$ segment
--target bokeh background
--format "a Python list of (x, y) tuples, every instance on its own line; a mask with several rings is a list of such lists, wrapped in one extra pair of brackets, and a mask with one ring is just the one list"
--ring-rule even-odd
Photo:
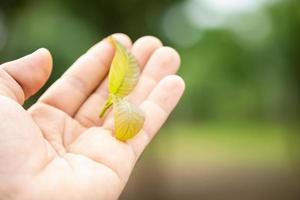
[[(125, 32), (134, 40), (143, 35), (153, 35), (159, 37), (164, 43), (177, 49), (182, 57), (182, 66), (179, 73), (186, 81), (186, 91), (182, 100), (166, 124), (139, 161), (120, 200), (201, 199), (300, 199), (300, 72), (300, 4), (299, 0), (115, 0), (63, 0), (0, 0), (0, 63), (15, 59), (31, 52), (40, 47), (46, 47), (52, 52), (54, 59), (54, 71), (44, 90), (55, 80), (83, 53), (91, 46), (102, 38), (114, 32)], [(29, 100), (25, 106), (30, 106), (37, 98), (39, 94)]]

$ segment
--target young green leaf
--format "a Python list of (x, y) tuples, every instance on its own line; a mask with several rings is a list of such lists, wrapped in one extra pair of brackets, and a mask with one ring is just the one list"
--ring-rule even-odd
[(110, 70), (108, 77), (109, 96), (105, 104), (100, 113), (101, 118), (109, 108), (113, 105), (114, 110), (115, 130), (115, 137), (121, 141), (125, 141), (133, 137), (140, 131), (143, 126), (145, 118), (143, 112), (139, 108), (123, 99), (126, 96), (133, 90), (137, 83), (140, 72), (140, 69), (137, 61), (131, 52), (127, 49), (120, 43), (111, 36), (110, 35), (109, 40), (113, 45), (115, 49), (115, 53)]
[(128, 95), (133, 89), (136, 85), (139, 77), (140, 69), (137, 61), (130, 51), (126, 48), (120, 43), (111, 36), (109, 39), (114, 46), (115, 48), (115, 55), (112, 62), (111, 68), (109, 74), (109, 92), (112, 94), (123, 97)]
[(144, 122), (145, 119), (144, 114), (138, 107), (131, 103), (117, 96), (113, 96), (114, 113), (115, 127), (115, 137), (121, 141), (125, 141), (133, 137), (140, 131), (143, 126)]
[[(108, 39), (113, 45), (115, 49), (115, 54), (111, 66), (108, 77), (109, 77), (108, 83), (109, 87), (109, 93), (115, 95), (122, 97), (127, 96), (133, 89), (136, 86), (140, 72), (140, 68), (137, 61), (131, 52), (119, 42), (111, 36)], [(100, 113), (100, 117), (103, 117), (107, 109), (112, 105), (112, 101), (111, 97), (109, 97)]]

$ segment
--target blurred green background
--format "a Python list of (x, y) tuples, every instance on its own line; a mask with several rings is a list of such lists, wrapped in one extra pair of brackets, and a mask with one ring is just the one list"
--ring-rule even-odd
[[(182, 100), (168, 121), (138, 163), (120, 200), (139, 199), (272, 199), (300, 199), (300, 57), (300, 2), (296, 0), (143, 0), (114, 0), (106, 1), (88, 0), (84, 1), (74, 0), (46, 0), (42, 1), (26, 0), (0, 0), (0, 63), (15, 59), (31, 52), (40, 47), (48, 47), (54, 58), (54, 71), (44, 90), (54, 81), (82, 54), (91, 46), (102, 38), (114, 32), (124, 32), (134, 40), (144, 35), (153, 35), (158, 37), (167, 45), (176, 48), (182, 57), (182, 66), (179, 73), (186, 81), (186, 91)], [(29, 100), (25, 106), (30, 106), (37, 98), (40, 93)]]

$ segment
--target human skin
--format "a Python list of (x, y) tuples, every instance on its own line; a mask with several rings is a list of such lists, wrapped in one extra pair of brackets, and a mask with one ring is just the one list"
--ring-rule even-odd
[(0, 199), (5, 200), (64, 200), (68, 199), (77, 200), (103, 200), (117, 199), (125, 186), (136, 162), (147, 145), (156, 134), (178, 102), (184, 90), (184, 82), (179, 76), (174, 75), (179, 68), (180, 60), (178, 53), (170, 47), (164, 47), (157, 38), (150, 36), (141, 37), (133, 44), (128, 36), (124, 34), (114, 34), (114, 37), (130, 49), (137, 59), (142, 69), (139, 81), (133, 92), (128, 96), (129, 100), (139, 106), (145, 113), (146, 118), (143, 129), (133, 138), (125, 142), (120, 141), (113, 137), (113, 118), (110, 112), (102, 119), (98, 119), (99, 112), (107, 97), (107, 74), (115, 51), (106, 38), (96, 44), (83, 55), (51, 86), (45, 92), (36, 103), (27, 110), (22, 107), (23, 102), (37, 92), (44, 84), (50, 75), (52, 67), (52, 59), (48, 50), (40, 49), (33, 53), (17, 60), (2, 64), (0, 68)]

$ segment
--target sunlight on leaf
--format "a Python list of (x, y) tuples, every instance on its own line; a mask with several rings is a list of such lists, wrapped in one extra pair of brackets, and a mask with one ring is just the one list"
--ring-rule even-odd
[(124, 46), (116, 40), (111, 36), (108, 39), (110, 43), (114, 46), (115, 54), (111, 66), (108, 77), (108, 82), (109, 96), (107, 100), (100, 113), (100, 117), (103, 117), (106, 111), (113, 105), (114, 110), (115, 130), (115, 137), (121, 141), (125, 141), (133, 137), (140, 131), (143, 126), (145, 118), (143, 112), (138, 107), (122, 98), (126, 96), (133, 90), (137, 83), (140, 72), (140, 69), (137, 61), (131, 52)]
[(119, 97), (115, 96), (113, 98), (114, 111), (115, 129), (115, 137), (120, 140), (125, 141), (133, 137), (140, 131), (143, 126), (145, 118), (144, 115), (143, 111), (133, 104)]
[(112, 62), (111, 68), (109, 74), (109, 93), (117, 95), (123, 97), (128, 95), (133, 89), (136, 86), (138, 79), (140, 71), (137, 61), (130, 51), (128, 50), (120, 43), (111, 36), (110, 35), (109, 40), (114, 46), (115, 48), (115, 55)]

